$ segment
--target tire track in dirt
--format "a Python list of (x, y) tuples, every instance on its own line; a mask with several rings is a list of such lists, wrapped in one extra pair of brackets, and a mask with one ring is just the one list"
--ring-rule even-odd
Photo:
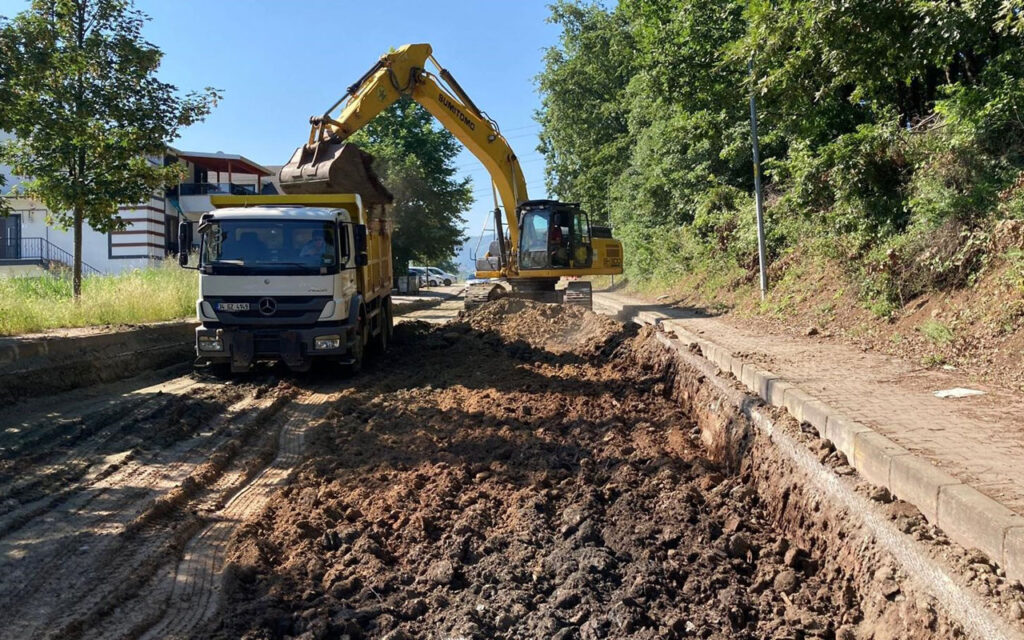
[[(213, 421), (202, 425), (203, 434), (177, 442), (175, 446), (137, 457), (110, 474), (87, 478), (60, 491), (67, 498), (39, 511), (31, 523), (0, 541), (0, 608), (11, 614), (12, 623), (0, 630), (0, 637), (21, 638), (37, 636), (100, 601), (131, 574), (138, 562), (151, 555), (164, 544), (159, 536), (138, 548), (129, 547), (126, 559), (125, 539), (120, 535), (146, 502), (180, 484), (191, 471), (207, 460), (212, 441), (224, 440), (224, 432), (239, 416), (257, 420), (265, 400), (254, 405), (252, 396), (245, 394), (215, 415)], [(136, 425), (138, 431), (148, 434), (146, 420)], [(121, 428), (112, 425), (110, 437), (115, 439)], [(182, 392), (197, 385), (183, 385)], [(102, 443), (90, 442), (91, 447), (99, 447)]]
[[(89, 486), (102, 479), (103, 474), (109, 469), (104, 460), (90, 458), (102, 447), (107, 446), (120, 435), (124, 427), (140, 422), (172, 401), (175, 396), (168, 393), (144, 398), (129, 398), (124, 401), (127, 410), (117, 407), (115, 413), (117, 417), (100, 430), (90, 435), (86, 443), (77, 446), (61, 456), (59, 451), (40, 454), (49, 457), (45, 465), (47, 471), (34, 475), (24, 475), (5, 489), (1, 497), (6, 500), (24, 500), (24, 496), (33, 492), (46, 490), (46, 494), (39, 499), (25, 502), (0, 517), (0, 536), (8, 536), (38, 516), (54, 509), (73, 497), (84, 486)], [(171, 388), (184, 393), (196, 386), (195, 382), (191, 384), (177, 385)], [(108, 414), (102, 413), (97, 416), (90, 416), (90, 420), (103, 420)], [(33, 467), (42, 466), (43, 460), (33, 460)], [(59, 482), (57, 487), (47, 486)]]
[[(281, 430), (278, 455), (267, 467), (234, 495), (217, 516), (217, 520), (189, 542), (174, 572), (168, 571), (145, 599), (150, 601), (163, 599), (165, 604), (161, 617), (151, 626), (143, 620), (128, 637), (141, 637), (146, 640), (189, 637), (191, 631), (203, 623), (217, 610), (220, 600), (221, 580), (229, 541), (236, 528), (242, 523), (260, 513), (272, 495), (288, 482), (292, 471), (301, 459), (306, 433), (314, 421), (326, 411), (325, 403), (337, 394), (317, 392), (293, 403), (294, 410)], [(102, 635), (110, 637), (110, 629)]]
[(286, 409), (294, 396), (286, 388), (274, 401), (246, 424), (237, 435), (210, 452), (208, 461), (196, 467), (180, 486), (162, 495), (128, 525), (126, 532), (129, 538), (112, 560), (131, 569), (112, 578), (105, 575), (97, 576), (98, 594), (76, 604), (75, 611), (47, 629), (47, 637), (64, 640), (89, 635), (104, 638), (126, 635), (116, 630), (139, 625), (138, 620), (154, 620), (159, 618), (164, 606), (146, 601), (144, 611), (135, 606), (140, 593), (146, 594), (151, 584), (171, 579), (184, 547), (207, 523), (206, 514), (222, 507), (225, 501), (265, 467), (276, 454), (279, 434), (287, 417)]
[[(50, 448), (69, 444), (58, 434), (76, 423), (87, 428), (86, 435), (93, 435), (88, 429), (90, 421), (95, 417), (105, 418), (112, 422), (118, 420), (124, 411), (148, 399), (145, 394), (179, 394), (201, 383), (189, 375), (173, 377), (158, 381), (146, 380), (143, 386), (137, 387), (124, 381), (104, 386), (88, 395), (81, 390), (55, 396), (46, 403), (23, 403), (0, 411), (0, 424), (5, 428), (0, 433), (0, 445), (4, 450), (4, 458), (36, 444)], [(118, 397), (112, 402), (111, 397)]]

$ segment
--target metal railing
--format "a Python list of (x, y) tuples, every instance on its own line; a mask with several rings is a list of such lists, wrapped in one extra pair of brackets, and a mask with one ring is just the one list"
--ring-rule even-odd
[(256, 195), (256, 185), (250, 184), (220, 183), (184, 183), (179, 186), (178, 189), (181, 196), (200, 195)]
[[(40, 237), (29, 237), (25, 238), (0, 240), (0, 260), (13, 261), (25, 263), (37, 263), (50, 270), (55, 266), (71, 269), (74, 263), (74, 256), (69, 252)], [(82, 275), (100, 275), (101, 271), (84, 262), (82, 262)]]

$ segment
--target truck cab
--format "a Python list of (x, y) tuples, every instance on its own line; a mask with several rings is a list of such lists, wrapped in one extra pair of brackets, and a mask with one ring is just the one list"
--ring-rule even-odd
[[(366, 347), (386, 348), (392, 325), (390, 291), (390, 221), (385, 214), (369, 220), (358, 195), (303, 196), (225, 196), (214, 199), (217, 210), (202, 215), (197, 230), (199, 241), (199, 294), (196, 307), (200, 325), (196, 330), (197, 365), (228, 369), (233, 372), (247, 371), (258, 362), (282, 362), (294, 371), (307, 371), (314, 360), (331, 360), (359, 369)], [(179, 259), (187, 266), (187, 256)]]

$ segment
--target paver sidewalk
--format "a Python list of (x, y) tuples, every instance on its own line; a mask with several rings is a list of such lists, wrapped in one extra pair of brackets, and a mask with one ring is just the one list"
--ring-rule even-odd
[[(692, 332), (730, 351), (734, 355), (771, 371), (844, 414), (882, 434), (898, 444), (1017, 513), (1024, 516), (1024, 396), (984, 385), (974, 384), (956, 372), (932, 371), (910, 362), (875, 353), (867, 353), (825, 338), (757, 334), (730, 325), (727, 320), (701, 316), (689, 310), (645, 303), (617, 293), (595, 292), (596, 305), (604, 298), (633, 313), (647, 310), (660, 312)], [(933, 391), (959, 386), (983, 390), (986, 395), (955, 399), (938, 399)]]

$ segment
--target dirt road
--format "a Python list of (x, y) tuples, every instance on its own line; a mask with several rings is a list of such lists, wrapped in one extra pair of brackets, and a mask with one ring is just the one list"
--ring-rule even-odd
[(821, 511), (816, 517), (773, 499), (762, 472), (730, 473), (707, 458), (693, 418), (674, 395), (674, 372), (657, 340), (587, 311), (506, 301), (483, 307), (465, 322), (429, 324), (456, 316), (462, 301), (454, 300), (399, 325), (391, 353), (354, 379), (322, 372), (284, 379), (265, 373), (227, 383), (195, 377), (176, 368), (0, 411), (0, 638), (548, 638), (953, 638), (964, 633), (873, 550), (871, 540), (832, 525)]
[[(269, 496), (284, 484), (302, 452), (304, 432), (352, 380), (330, 371), (284, 381), (275, 373), (256, 374), (227, 383), (195, 376), (182, 366), (0, 409), (0, 609), (5, 613), (0, 638), (139, 637), (149, 628), (151, 637), (167, 637), (204, 618), (216, 605), (212, 585), (229, 536), (240, 522), (259, 514)], [(413, 314), (430, 314), (434, 319), (457, 316), (460, 300)]]

